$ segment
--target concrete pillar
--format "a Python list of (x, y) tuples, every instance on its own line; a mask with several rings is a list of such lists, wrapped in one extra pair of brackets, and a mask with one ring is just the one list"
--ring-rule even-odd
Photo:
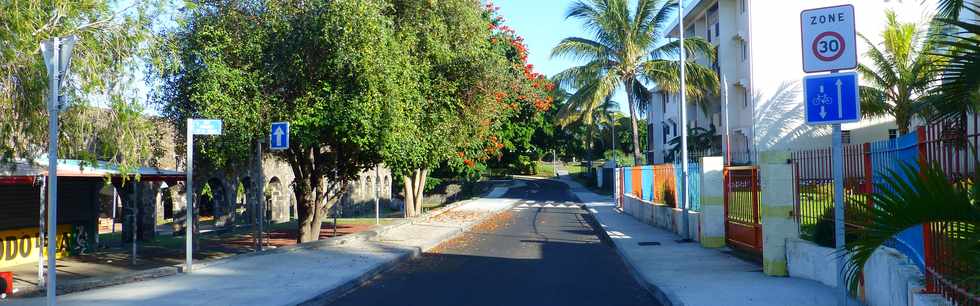
[(705, 157), (701, 159), (700, 189), (700, 195), (701, 211), (699, 220), (701, 229), (700, 240), (702, 246), (708, 248), (719, 248), (725, 246), (724, 192), (723, 179), (724, 162), (722, 157)]
[(761, 207), (760, 215), (762, 226), (763, 248), (763, 269), (765, 274), (772, 276), (788, 276), (786, 249), (787, 240), (791, 238), (799, 238), (799, 228), (796, 220), (791, 213), (794, 209), (794, 186), (795, 182), (793, 167), (789, 162), (791, 155), (789, 151), (771, 151), (767, 152), (760, 152), (759, 158), (761, 191)]

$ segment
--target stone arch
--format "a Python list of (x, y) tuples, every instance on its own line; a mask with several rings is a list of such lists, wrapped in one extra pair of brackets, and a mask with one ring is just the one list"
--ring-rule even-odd
[(270, 221), (281, 222), (288, 221), (289, 208), (288, 205), (288, 195), (286, 194), (284, 184), (279, 177), (275, 176), (268, 181), (265, 194), (266, 198), (265, 218)]
[(254, 189), (252, 179), (246, 176), (239, 179), (236, 184), (235, 193), (234, 220), (236, 224), (247, 224), (251, 223), (250, 218), (251, 211), (250, 207), (254, 200), (255, 195), (253, 193)]
[(162, 182), (160, 187), (159, 198), (159, 202), (161, 202), (162, 216), (164, 220), (170, 220), (174, 219), (174, 202), (172, 188), (168, 183)]
[[(227, 189), (223, 181), (217, 178), (211, 178), (205, 183), (206, 187), (202, 187), (202, 191), (200, 194), (198, 204), (198, 216), (204, 218), (220, 216), (222, 215), (222, 209), (229, 206), (227, 196)], [(210, 194), (204, 194), (204, 188), (210, 189)]]

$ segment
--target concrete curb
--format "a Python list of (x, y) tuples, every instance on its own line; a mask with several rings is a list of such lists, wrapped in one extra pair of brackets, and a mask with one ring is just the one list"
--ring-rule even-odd
[(422, 250), (416, 247), (407, 252), (403, 253), (394, 259), (383, 263), (376, 267), (357, 277), (353, 278), (337, 287), (328, 290), (309, 300), (296, 304), (300, 306), (325, 305), (333, 302), (365, 284), (374, 278), (397, 267), (401, 264), (421, 256)]
[(601, 240), (613, 248), (628, 269), (635, 280), (644, 287), (650, 296), (659, 302), (662, 306), (683, 306), (684, 304), (676, 295), (667, 292), (661, 289), (655, 284), (646, 280), (641, 274), (637, 266), (632, 263), (627, 254), (618, 247), (598, 221), (594, 214), (585, 203), (574, 191), (571, 191), (572, 187), (566, 182), (560, 180), (548, 179), (548, 180), (564, 184), (569, 187), (569, 191), (579, 202), (584, 203), (580, 206), (587, 212), (587, 221), (598, 234)]

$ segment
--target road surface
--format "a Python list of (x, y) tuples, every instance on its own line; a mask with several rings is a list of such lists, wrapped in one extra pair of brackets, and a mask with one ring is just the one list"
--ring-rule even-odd
[(564, 184), (550, 181), (527, 181), (527, 187), (513, 188), (503, 197), (522, 199), (516, 207), (477, 226), (462, 236), (442, 244), (418, 259), (403, 264), (329, 304), (357, 306), (379, 305), (511, 305), (658, 305), (642, 286), (636, 282), (612, 247), (601, 241), (587, 220), (587, 212), (581, 209)]

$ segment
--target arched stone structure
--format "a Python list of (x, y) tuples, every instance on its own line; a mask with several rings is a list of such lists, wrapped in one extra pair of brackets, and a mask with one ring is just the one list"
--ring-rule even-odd
[(266, 220), (274, 222), (289, 222), (289, 196), (283, 183), (278, 176), (272, 176), (267, 184), (266, 191), (267, 206), (266, 209)]

